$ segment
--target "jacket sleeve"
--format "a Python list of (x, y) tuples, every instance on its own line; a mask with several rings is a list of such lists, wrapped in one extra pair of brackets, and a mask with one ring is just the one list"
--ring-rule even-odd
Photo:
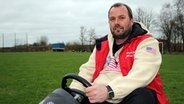
[[(84, 78), (89, 82), (91, 83), (94, 71), (95, 71), (95, 55), (96, 49), (95, 47), (91, 55), (90, 56), (88, 61), (80, 66), (78, 75)], [(73, 88), (83, 91), (85, 90), (85, 87), (79, 82), (75, 80), (74, 79), (70, 85), (70, 88)]]
[(136, 50), (134, 57), (134, 62), (132, 68), (128, 74), (127, 76), (119, 77), (114, 80), (111, 82), (109, 84), (113, 90), (115, 95), (113, 99), (121, 99), (125, 97), (137, 88), (147, 86), (154, 78), (157, 74), (159, 70), (161, 62), (161, 55), (159, 50), (158, 41), (155, 39), (151, 37), (144, 40), (139, 44)]

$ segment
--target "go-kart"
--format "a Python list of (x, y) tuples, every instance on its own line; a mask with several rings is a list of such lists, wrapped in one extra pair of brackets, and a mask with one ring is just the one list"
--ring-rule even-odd
[(73, 79), (78, 81), (84, 85), (86, 87), (92, 86), (91, 85), (88, 81), (81, 77), (75, 74), (71, 73), (70, 74), (66, 74), (62, 79), (61, 84), (61, 88), (58, 88), (55, 90), (40, 102), (39, 104), (88, 104), (89, 102), (89, 101), (84, 92), (76, 89), (69, 88), (67, 85), (68, 78), (69, 79)]

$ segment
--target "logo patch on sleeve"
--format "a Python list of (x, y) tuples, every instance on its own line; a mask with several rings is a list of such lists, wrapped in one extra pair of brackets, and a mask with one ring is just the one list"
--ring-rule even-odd
[(156, 49), (155, 49), (151, 47), (146, 47), (146, 52), (150, 53), (155, 55), (156, 53)]

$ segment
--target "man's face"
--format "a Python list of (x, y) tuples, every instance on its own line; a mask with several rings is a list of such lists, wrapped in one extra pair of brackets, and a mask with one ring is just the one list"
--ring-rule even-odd
[(133, 20), (129, 17), (127, 8), (125, 6), (121, 6), (119, 7), (115, 7), (111, 8), (110, 12), (109, 13), (109, 23), (111, 32), (114, 38), (121, 39), (122, 36), (127, 34), (131, 28), (133, 24)]

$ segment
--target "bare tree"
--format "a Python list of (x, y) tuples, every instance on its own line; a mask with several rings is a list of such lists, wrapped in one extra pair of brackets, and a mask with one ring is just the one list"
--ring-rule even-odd
[(171, 42), (172, 36), (174, 25), (173, 16), (174, 18), (173, 13), (173, 9), (172, 11), (173, 7), (170, 5), (172, 4), (164, 4), (160, 13), (159, 20), (160, 18), (160, 28), (162, 33), (167, 37), (166, 42), (167, 40), (167, 49), (169, 53), (171, 50)]
[(175, 26), (176, 28), (174, 29), (177, 29), (175, 33), (177, 34), (179, 38), (178, 39), (180, 39), (180, 36), (182, 41), (183, 42), (179, 42), (183, 44), (180, 46), (182, 46), (180, 50), (183, 51), (184, 51), (184, 1), (182, 0), (176, 0), (174, 4), (174, 6), (176, 9), (175, 23), (176, 25)]
[(89, 37), (88, 39), (90, 51), (92, 52), (93, 48), (94, 47), (92, 47), (95, 42), (95, 37), (96, 39), (95, 33), (96, 35), (95, 30), (94, 28), (90, 28), (88, 31)]
[(47, 36), (41, 36), (39, 42), (40, 45), (43, 46), (47, 46), (48, 44), (48, 40)]
[(142, 22), (147, 28), (149, 30), (151, 26), (154, 22), (154, 16), (152, 15), (154, 15), (152, 11), (153, 10), (147, 11), (145, 10), (147, 9), (138, 8), (137, 7), (136, 12), (134, 16), (135, 20), (139, 22)]
[(79, 40), (80, 38), (81, 45), (83, 49), (82, 51), (84, 51), (84, 46), (86, 39), (85, 34), (86, 36), (86, 31), (87, 31), (85, 27), (83, 26), (81, 26), (80, 29), (80, 35)]

